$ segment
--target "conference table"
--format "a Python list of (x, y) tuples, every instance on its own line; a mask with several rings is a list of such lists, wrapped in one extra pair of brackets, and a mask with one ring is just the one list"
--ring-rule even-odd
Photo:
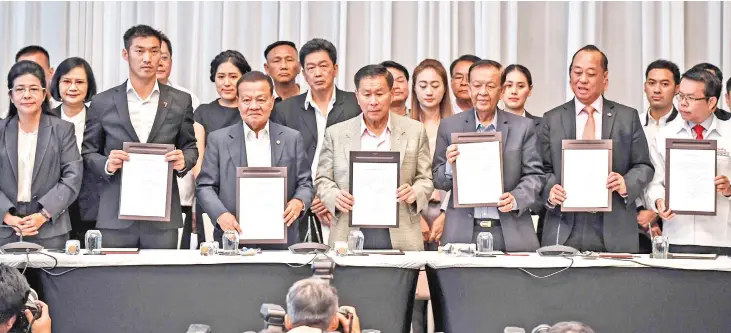
[(583, 321), (600, 333), (653, 332), (729, 332), (731, 325), (731, 260), (727, 257), (710, 260), (671, 259), (667, 260), (650, 259), (646, 256), (637, 256), (632, 259), (605, 259), (542, 257), (533, 254), (486, 258), (434, 256), (428, 259), (427, 272), (437, 329), (446, 332), (502, 332), (508, 326), (524, 327), (528, 332), (540, 324), (553, 324), (560, 321)]
[[(542, 323), (551, 324), (559, 321), (574, 320), (586, 322), (598, 332), (726, 332), (731, 325), (731, 318), (726, 312), (731, 306), (731, 259), (724, 257), (713, 260), (657, 260), (638, 255), (631, 259), (539, 257), (535, 254), (510, 254), (488, 258), (454, 257), (435, 252), (407, 252), (403, 255), (378, 255), (345, 257), (331, 256), (337, 265), (333, 282), (339, 293), (341, 305), (355, 305), (364, 327), (379, 329), (383, 332), (408, 332), (419, 269), (425, 267), (428, 275), (437, 331), (451, 333), (474, 332), (502, 332), (507, 325), (530, 329)], [(55, 332), (95, 333), (184, 332), (190, 323), (211, 324), (214, 333), (257, 331), (265, 326), (258, 309), (263, 302), (285, 305), (286, 290), (296, 281), (312, 275), (310, 263), (315, 256), (276, 251), (249, 256), (200, 256), (196, 250), (143, 250), (136, 254), (114, 254), (98, 256), (70, 256), (60, 253), (32, 254), (28, 267), (41, 267), (39, 287), (50, 308)], [(0, 255), (0, 262), (22, 268), (26, 262), (25, 255)]]
[[(250, 330), (258, 332), (264, 327), (264, 321), (260, 315), (260, 306), (264, 303), (279, 304), (286, 308), (285, 298), (288, 289), (295, 281), (312, 276), (311, 262), (316, 255), (294, 254), (283, 251), (266, 252), (252, 256), (202, 256), (196, 250), (143, 250), (136, 254), (81, 255), (73, 256), (60, 253), (36, 254), (29, 255), (30, 267), (57, 267), (38, 271), (42, 297), (49, 305), (54, 332), (95, 333), (115, 333), (186, 332), (189, 325), (195, 323), (210, 325), (214, 333), (239, 333)], [(423, 255), (416, 253), (407, 255), (384, 255), (361, 257), (333, 257), (337, 265), (332, 283), (338, 290), (340, 305), (355, 305), (363, 328), (377, 328), (384, 332), (409, 332), (415, 289), (419, 271), (426, 263)], [(19, 267), (25, 265), (26, 255), (0, 255), (0, 262)]]

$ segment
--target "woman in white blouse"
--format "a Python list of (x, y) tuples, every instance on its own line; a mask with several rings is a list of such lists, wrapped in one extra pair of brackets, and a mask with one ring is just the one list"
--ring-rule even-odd
[(49, 105), (45, 98), (47, 86), (44, 72), (38, 64), (30, 61), (20, 61), (11, 68), (7, 80), (11, 102), (8, 117), (0, 121), (0, 215), (6, 228), (0, 228), (0, 245), (18, 241), (21, 233), (24, 241), (37, 243), (46, 248), (62, 249), (68, 237), (71, 225), (67, 209), (78, 195), (81, 185), (83, 165), (74, 134), (74, 128), (72, 124), (50, 114)]
[[(77, 147), (81, 150), (88, 109), (86, 105), (97, 92), (97, 88), (94, 75), (91, 67), (86, 60), (78, 57), (72, 57), (61, 62), (57, 68), (51, 81), (51, 95), (54, 99), (63, 102), (58, 107), (51, 110), (53, 114), (73, 124)], [(84, 172), (83, 176), (82, 187), (77, 200), (69, 207), (68, 211), (70, 216), (72, 228), (70, 235), (71, 239), (83, 240), (86, 231), (94, 228), (96, 223), (99, 201), (99, 188), (101, 180), (89, 172)]]

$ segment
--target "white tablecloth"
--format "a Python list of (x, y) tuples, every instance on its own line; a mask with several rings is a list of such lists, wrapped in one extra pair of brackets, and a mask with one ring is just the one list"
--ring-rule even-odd
[[(58, 267), (138, 266), (233, 264), (262, 263), (300, 265), (307, 265), (313, 260), (314, 255), (291, 254), (287, 251), (269, 251), (252, 256), (201, 256), (197, 250), (141, 250), (139, 254), (115, 254), (95, 256), (86, 255), (72, 256), (59, 253), (47, 253), (58, 260)], [(339, 266), (404, 268), (409, 269), (419, 269), (427, 265), (436, 269), (459, 267), (464, 268), (474, 267), (511, 268), (564, 268), (571, 264), (570, 259), (558, 257), (541, 257), (536, 254), (525, 256), (499, 256), (490, 258), (470, 257), (453, 257), (435, 252), (406, 252), (406, 255), (376, 255), (343, 257), (331, 256)], [(617, 267), (634, 268), (653, 267), (673, 269), (727, 271), (731, 271), (731, 258), (722, 256), (715, 260), (695, 260), (685, 259), (655, 260), (643, 255), (635, 257), (632, 261), (625, 259), (588, 259), (577, 257), (573, 259), (572, 267)], [(52, 267), (55, 261), (46, 255), (34, 254), (27, 256), (30, 260), (30, 267)], [(26, 261), (26, 255), (0, 255), (0, 263), (12, 266), (22, 266)]]
[[(233, 264), (262, 263), (300, 265), (308, 265), (314, 258), (315, 254), (293, 254), (287, 251), (268, 251), (252, 256), (201, 256), (198, 250), (142, 250), (137, 254), (78, 255), (68, 255), (61, 253), (46, 253), (59, 261), (56, 267), (87, 267), (110, 266), (141, 266), (182, 265)], [(419, 269), (426, 265), (426, 253), (411, 252), (404, 255), (377, 255), (350, 257), (331, 256), (339, 266), (380, 267)], [(41, 254), (32, 254), (27, 256), (30, 261), (30, 267), (53, 267), (55, 262), (51, 257)], [(0, 255), (0, 262), (12, 266), (23, 265), (26, 261), (26, 255)]]

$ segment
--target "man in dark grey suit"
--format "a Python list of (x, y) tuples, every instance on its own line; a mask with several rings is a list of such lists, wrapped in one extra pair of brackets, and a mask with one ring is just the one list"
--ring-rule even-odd
[(197, 199), (205, 210), (217, 223), (214, 239), (220, 239), (223, 231), (234, 230), (240, 233), (242, 231), (236, 218), (237, 179), (236, 167), (287, 167), (287, 204), (282, 220), (288, 225), (286, 245), (258, 246), (269, 249), (283, 249), (299, 241), (298, 228), (299, 221), (309, 207), (314, 195), (310, 166), (308, 162), (302, 136), (297, 131), (269, 121), (269, 117), (274, 104), (273, 91), (273, 83), (270, 77), (259, 71), (253, 71), (243, 75), (237, 84), (237, 90), (239, 98), (239, 109), (243, 121), (210, 134), (201, 171), (197, 179)]
[(433, 228), (444, 228), (442, 243), (474, 243), (478, 233), (486, 231), (492, 233), (494, 240), (494, 249), (505, 251), (534, 251), (540, 246), (534, 230), (529, 208), (539, 195), (545, 181), (541, 166), (541, 159), (537, 149), (537, 136), (533, 120), (502, 111), (496, 107), (502, 93), (500, 82), (501, 64), (490, 60), (479, 60), (470, 67), (468, 76), (469, 92), (474, 108), (442, 120), (439, 126), (433, 164), (433, 176), (435, 188), (443, 190), (452, 190), (452, 172), (459, 153), (456, 144), (452, 144), (451, 133), (478, 132), (500, 132), (502, 136), (504, 192), (497, 207), (454, 208), (453, 195), (446, 212), (446, 221), (444, 226), (433, 226)]
[[(300, 132), (303, 138), (307, 162), (311, 167), (312, 179), (316, 176), (317, 166), (326, 128), (354, 117), (360, 114), (361, 110), (353, 93), (340, 90), (335, 85), (335, 79), (338, 73), (337, 56), (337, 51), (333, 44), (326, 40), (317, 38), (309, 41), (300, 49), (299, 60), (303, 67), (303, 75), (310, 88), (308, 92), (285, 100), (276, 104), (271, 115), (271, 121), (291, 128)], [(315, 223), (301, 223), (302, 236), (313, 226), (320, 230), (322, 221), (324, 232), (320, 240), (327, 244), (327, 237), (333, 217), (316, 196), (311, 205), (312, 211), (308, 213), (307, 219)], [(315, 234), (315, 229), (310, 231)]]
[(164, 144), (174, 144), (177, 149), (165, 155), (165, 161), (173, 162), (174, 174), (182, 178), (195, 164), (198, 156), (193, 127), (193, 109), (190, 95), (157, 82), (156, 73), (160, 59), (161, 39), (160, 33), (148, 26), (141, 25), (130, 28), (124, 35), (123, 57), (129, 64), (129, 81), (97, 95), (92, 99), (87, 118), (82, 151), (85, 168), (106, 180), (101, 189), (97, 228), (102, 230), (104, 247), (128, 247), (173, 249), (177, 247), (177, 229), (183, 226), (177, 182), (172, 182), (171, 222), (162, 222), (119, 220), (119, 211), (121, 172), (123, 162), (129, 159), (127, 153), (121, 150), (124, 142), (140, 142)]
[[(605, 99), (602, 95), (608, 82), (608, 62), (606, 56), (596, 46), (587, 45), (575, 53), (570, 68), (570, 84), (575, 95), (574, 99), (545, 113), (542, 121), (541, 140), (544, 167), (547, 177), (547, 183), (543, 191), (543, 198), (548, 201), (543, 236), (543, 245), (563, 244), (585, 251), (638, 252), (636, 200), (654, 175), (654, 168), (650, 160), (646, 139), (637, 110)], [(604, 213), (562, 213), (559, 207), (570, 193), (565, 192), (562, 186), (562, 140), (576, 140), (612, 139), (613, 143), (612, 170), (607, 179), (607, 188), (612, 191), (612, 211)]]

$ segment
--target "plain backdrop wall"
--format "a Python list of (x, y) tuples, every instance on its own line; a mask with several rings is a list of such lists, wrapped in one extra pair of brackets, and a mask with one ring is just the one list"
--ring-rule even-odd
[[(216, 98), (214, 85), (209, 81), (209, 64), (215, 55), (226, 48), (243, 52), (253, 68), (263, 70), (263, 51), (266, 45), (280, 39), (293, 41), (299, 46), (311, 38), (322, 37), (332, 41), (338, 49), (340, 70), (337, 85), (347, 90), (355, 88), (351, 78), (361, 66), (386, 60), (396, 60), (412, 70), (424, 57), (437, 58), (448, 68), (450, 62), (461, 54), (470, 53), (500, 61), (504, 65), (519, 63), (528, 67), (533, 74), (534, 89), (526, 107), (531, 113), (540, 114), (572, 97), (568, 84), (568, 65), (572, 54), (584, 44), (593, 43), (605, 51), (609, 59), (609, 83), (608, 98), (644, 111), (648, 107), (643, 93), (644, 69), (653, 59), (664, 58), (674, 61), (684, 70), (699, 62), (710, 62), (720, 66), (727, 76), (731, 75), (731, 3), (718, 1), (700, 2), (429, 2), (202, 2), (0, 2), (0, 65), (4, 90), (7, 86), (6, 74), (13, 62), (15, 52), (25, 45), (38, 44), (48, 48), (54, 66), (67, 57), (80, 56), (90, 61), (102, 90), (118, 85), (127, 78), (127, 64), (121, 59), (122, 33), (133, 24), (147, 24), (164, 31), (172, 40), (174, 54), (173, 81), (192, 90), (204, 103)], [(0, 108), (8, 104), (8, 94), (0, 94)]]

